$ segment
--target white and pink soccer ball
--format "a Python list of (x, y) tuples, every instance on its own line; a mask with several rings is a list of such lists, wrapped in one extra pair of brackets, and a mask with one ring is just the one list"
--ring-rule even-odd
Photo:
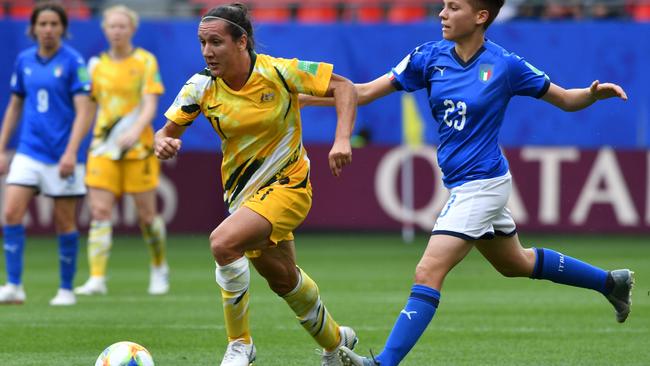
[(106, 348), (100, 355), (95, 363), (95, 366), (154, 366), (153, 358), (146, 348), (136, 343), (127, 341), (121, 341), (113, 344)]

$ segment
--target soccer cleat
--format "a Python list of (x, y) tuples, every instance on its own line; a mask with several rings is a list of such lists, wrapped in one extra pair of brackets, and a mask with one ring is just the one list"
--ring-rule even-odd
[(160, 295), (168, 293), (169, 289), (169, 282), (168, 278), (169, 270), (166, 263), (156, 267), (151, 265), (150, 277), (150, 281), (148, 291), (149, 294), (154, 295)]
[(23, 304), (26, 299), (26, 295), (22, 285), (17, 285), (9, 283), (5, 285), (0, 287), (0, 304)]
[(354, 351), (344, 346), (339, 348), (339, 355), (341, 359), (344, 366), (378, 366), (381, 364), (375, 360), (374, 355), (369, 358), (357, 355)]
[(84, 295), (88, 296), (98, 294), (104, 295), (107, 294), (107, 289), (106, 282), (104, 277), (95, 276), (91, 276), (86, 282), (86, 283), (81, 286), (75, 288), (74, 293), (78, 295)]
[(339, 350), (344, 347), (348, 349), (352, 349), (357, 345), (358, 339), (353, 329), (349, 327), (344, 326), (340, 326), (339, 331), (341, 339), (337, 349), (330, 352), (323, 350), (321, 354), (321, 366), (342, 366), (344, 365), (340, 356)]
[(616, 313), (616, 320), (620, 323), (625, 322), (631, 310), (630, 309), (632, 302), (631, 294), (634, 283), (634, 272), (627, 269), (611, 270), (609, 274), (612, 278), (614, 282), (614, 286), (610, 294), (606, 296), (610, 303), (614, 306)]
[(52, 306), (70, 306), (76, 304), (76, 299), (75, 295), (72, 291), (67, 289), (59, 288), (55, 297), (48, 303)]
[(252, 364), (256, 357), (256, 349), (254, 343), (248, 344), (244, 343), (241, 339), (238, 339), (229, 343), (228, 345), (222, 361), (220, 365), (223, 366), (248, 366)]

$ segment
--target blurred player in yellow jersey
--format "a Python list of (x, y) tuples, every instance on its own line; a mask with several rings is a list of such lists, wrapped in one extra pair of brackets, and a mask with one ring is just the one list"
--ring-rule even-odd
[(160, 164), (153, 153), (153, 130), (151, 124), (157, 109), (159, 95), (165, 91), (160, 79), (156, 58), (146, 50), (132, 46), (132, 39), (138, 24), (138, 15), (126, 6), (119, 5), (108, 8), (104, 13), (102, 26), (110, 47), (107, 51), (90, 60), (90, 71), (92, 83), (92, 97), (98, 107), (98, 111), (87, 166), (86, 183), (89, 187), (89, 197), (92, 219), (88, 242), (88, 256), (90, 268), (90, 277), (84, 285), (75, 289), (75, 293), (84, 295), (103, 294), (107, 293), (106, 280), (106, 269), (112, 243), (112, 229), (111, 218), (116, 199), (126, 193), (133, 197), (141, 230), (151, 253), (151, 274), (148, 292), (153, 295), (166, 294), (169, 288), (165, 248), (166, 243), (165, 224), (161, 217), (157, 215), (156, 200), (156, 190), (159, 178)]
[(271, 289), (287, 302), (303, 326), (323, 349), (321, 365), (342, 365), (336, 350), (341, 346), (353, 347), (357, 341), (353, 329), (338, 325), (322, 303), (317, 285), (304, 271), (296, 266), (293, 231), (305, 218), (311, 206), (312, 192), (309, 177), (309, 162), (302, 141), (298, 93), (334, 97), (338, 116), (336, 139), (329, 155), (329, 164), (334, 175), (339, 175), (343, 166), (351, 162), (350, 136), (356, 111), (356, 92), (349, 81), (333, 73), (331, 64), (277, 58), (253, 52), (253, 29), (245, 6), (239, 3), (212, 8), (201, 20), (197, 31), (207, 68), (191, 77), (166, 113), (167, 123), (155, 136), (155, 152), (160, 159), (174, 158), (181, 146), (180, 136), (201, 112), (206, 116), (221, 139), (223, 156), (221, 172), (225, 202), (231, 214), (210, 235), (211, 250), (216, 263), (216, 280), (221, 289), (227, 334), (229, 343), (221, 366), (248, 366), (257, 356), (248, 325), (249, 286), (250, 278), (249, 261), (268, 282)]

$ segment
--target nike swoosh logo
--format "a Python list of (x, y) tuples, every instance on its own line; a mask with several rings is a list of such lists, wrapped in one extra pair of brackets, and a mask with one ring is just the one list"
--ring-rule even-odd
[(220, 104), (219, 104), (212, 106), (208, 106), (207, 109), (210, 110), (214, 109), (220, 106)]

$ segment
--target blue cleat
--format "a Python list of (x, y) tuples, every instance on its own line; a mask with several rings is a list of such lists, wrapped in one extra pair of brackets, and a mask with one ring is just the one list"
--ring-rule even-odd
[(360, 356), (350, 349), (343, 346), (339, 348), (339, 355), (342, 361), (344, 366), (378, 366), (381, 364), (373, 358), (375, 357), (371, 355), (371, 358)]
[(625, 322), (631, 310), (630, 308), (632, 303), (631, 294), (634, 283), (634, 272), (627, 269), (611, 270), (609, 274), (612, 278), (614, 282), (614, 286), (610, 294), (606, 296), (610, 303), (614, 306), (616, 313), (616, 320), (620, 323)]

